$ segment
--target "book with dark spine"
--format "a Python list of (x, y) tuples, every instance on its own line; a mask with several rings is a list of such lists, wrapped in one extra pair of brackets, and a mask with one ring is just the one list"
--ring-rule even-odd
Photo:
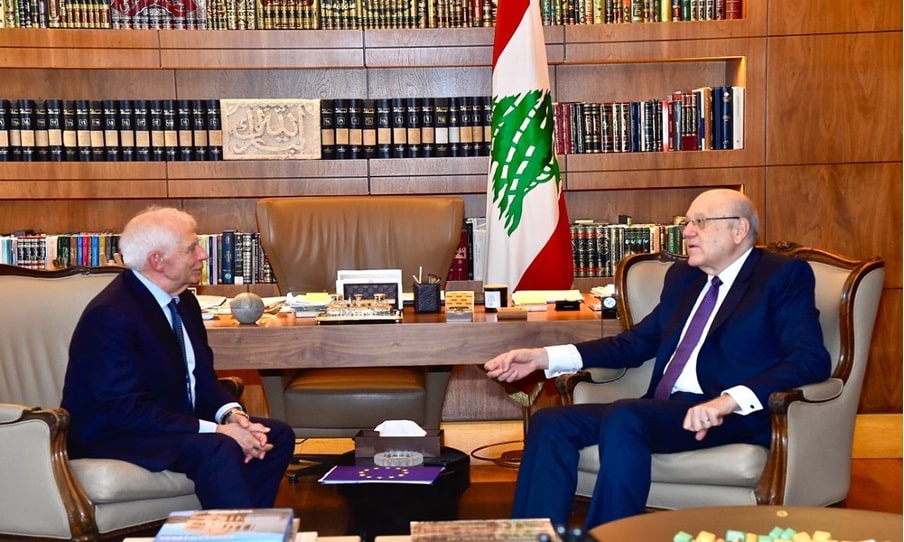
[(34, 100), (30, 99), (20, 99), (19, 104), (20, 132), (21, 148), (21, 161), (30, 162), (35, 160), (35, 140), (34, 117)]
[(733, 143), (733, 129), (732, 116), (733, 112), (732, 93), (732, 86), (720, 86), (713, 89), (713, 150), (728, 150), (732, 149)]
[(362, 102), (362, 135), (363, 157), (367, 159), (377, 158), (377, 136), (376, 113), (375, 99), (364, 99)]
[(420, 111), (421, 143), (421, 157), (431, 157), (436, 156), (435, 145), (435, 101), (433, 97), (425, 97), (421, 98)]
[(421, 116), (420, 106), (421, 98), (407, 98), (405, 108), (405, 131), (406, 135), (405, 156), (409, 158), (417, 158), (421, 157), (422, 148), (421, 135), (421, 126), (420, 122)]
[(235, 264), (236, 232), (233, 230), (227, 230), (222, 232), (222, 247), (220, 260), (221, 264), (221, 284), (235, 284), (235, 275), (236, 269)]
[(91, 154), (91, 161), (103, 162), (106, 158), (104, 146), (103, 100), (90, 100), (88, 112), (89, 127)]
[(192, 156), (193, 136), (191, 116), (191, 106), (188, 100), (180, 99), (176, 101), (176, 119), (178, 142), (179, 147), (178, 158), (179, 161), (192, 161)]
[(9, 161), (13, 161), (17, 162), (22, 161), (22, 143), (21, 132), (20, 100), (12, 98), (9, 102), (8, 128), (9, 140)]
[(445, 97), (434, 98), (434, 132), (435, 150), (434, 155), (438, 157), (449, 157), (449, 98)]
[(223, 159), (222, 134), (222, 124), (220, 103), (218, 99), (210, 99), (205, 101), (205, 107), (207, 118), (208, 140), (208, 159), (211, 161), (219, 161)]
[(118, 118), (119, 114), (117, 101), (108, 99), (102, 101), (102, 111), (104, 138), (105, 159), (109, 161), (120, 161), (122, 149), (119, 140), (119, 131)]
[(161, 100), (157, 99), (148, 100), (148, 122), (150, 134), (150, 152), (152, 161), (165, 161), (166, 159), (164, 120), (163, 117), (163, 105)]
[(483, 139), (481, 152), (479, 154), (482, 156), (489, 156), (490, 154), (492, 135), (492, 96), (483, 96), (480, 98), (480, 102), (483, 118)]
[(348, 123), (348, 159), (359, 159), (364, 158), (363, 139), (363, 103), (362, 99), (355, 98), (347, 99)]
[(391, 103), (389, 99), (385, 98), (377, 98), (375, 101), (376, 119), (377, 141), (377, 146), (376, 150), (377, 158), (390, 158), (392, 149), (392, 124)]
[(75, 112), (78, 158), (79, 161), (87, 162), (92, 160), (91, 143), (91, 138), (89, 122), (89, 104), (87, 100), (76, 100), (75, 105)]
[(119, 139), (121, 150), (121, 157), (122, 161), (133, 161), (136, 159), (135, 154), (135, 138), (133, 116), (133, 106), (131, 100), (125, 99), (119, 101), (118, 108), (118, 118), (117, 118), (119, 133)]
[(79, 161), (77, 135), (76, 106), (75, 100), (63, 100), (61, 110), (61, 126), (62, 134), (63, 156), (63, 161)]
[(335, 131), (335, 158), (341, 160), (349, 159), (348, 100), (339, 98), (334, 100), (333, 105), (333, 123)]
[(176, 161), (179, 153), (178, 134), (176, 123), (176, 112), (174, 99), (165, 99), (161, 101), (161, 113), (163, 133), (163, 155), (165, 161)]
[(133, 101), (133, 125), (135, 137), (135, 161), (150, 161), (151, 157), (150, 138), (150, 129), (148, 115), (148, 105), (146, 100), (139, 99)]
[(407, 129), (406, 125), (407, 117), (404, 98), (393, 98), (391, 101), (392, 142), (391, 158), (405, 158), (407, 150)]
[(5, 99), (0, 99), (0, 162), (4, 162), (9, 161), (9, 127), (8, 123), (9, 115), (9, 100)]
[(191, 105), (192, 143), (192, 159), (196, 161), (208, 161), (208, 146), (207, 117), (204, 105), (204, 101), (200, 99), (192, 99)]
[(50, 161), (50, 151), (48, 122), (47, 109), (47, 101), (43, 99), (35, 99), (33, 111), (34, 141), (34, 159), (37, 161)]
[(320, 106), (321, 132), (321, 158), (327, 160), (335, 159), (335, 138), (334, 115), (334, 99), (320, 99)]

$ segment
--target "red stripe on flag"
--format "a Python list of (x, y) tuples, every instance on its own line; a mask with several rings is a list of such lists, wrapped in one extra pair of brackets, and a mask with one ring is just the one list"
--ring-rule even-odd
[(499, 0), (497, 10), (492, 63), (493, 69), (496, 66), (497, 60), (510, 41), (513, 35), (524, 18), (529, 6), (529, 1), (540, 1), (538, 0)]
[(526, 269), (514, 291), (523, 290), (564, 290), (571, 289), (574, 277), (573, 258), (571, 251), (571, 236), (564, 192), (560, 192), (558, 200), (558, 221), (552, 234), (540, 252)]

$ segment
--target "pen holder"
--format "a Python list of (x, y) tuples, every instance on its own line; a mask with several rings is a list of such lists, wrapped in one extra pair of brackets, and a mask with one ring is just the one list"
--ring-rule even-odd
[(440, 312), (441, 308), (440, 299), (440, 285), (437, 283), (415, 283), (413, 286), (413, 299), (414, 309), (416, 313), (431, 313)]

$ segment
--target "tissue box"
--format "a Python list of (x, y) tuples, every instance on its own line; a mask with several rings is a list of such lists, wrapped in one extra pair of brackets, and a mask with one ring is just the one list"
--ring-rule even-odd
[(443, 430), (427, 430), (427, 435), (421, 437), (415, 436), (381, 437), (377, 431), (369, 430), (360, 430), (354, 438), (355, 446), (355, 457), (373, 457), (375, 453), (390, 451), (413, 451), (421, 453), (425, 457), (435, 457), (441, 454)]

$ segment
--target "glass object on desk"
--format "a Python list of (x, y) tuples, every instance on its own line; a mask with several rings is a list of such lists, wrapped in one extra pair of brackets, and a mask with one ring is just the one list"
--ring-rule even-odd
[(374, 315), (381, 316), (389, 315), (392, 310), (392, 306), (387, 302), (385, 293), (375, 293), (373, 299), (373, 307)]

